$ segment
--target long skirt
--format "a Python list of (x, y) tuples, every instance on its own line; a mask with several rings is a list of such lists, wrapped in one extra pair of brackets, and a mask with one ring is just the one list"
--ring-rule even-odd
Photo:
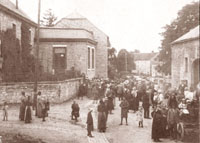
[(25, 110), (25, 105), (20, 105), (19, 118), (22, 122), (24, 120)]
[(30, 106), (27, 106), (25, 112), (25, 123), (30, 123), (32, 119), (31, 108)]
[(110, 98), (109, 96), (108, 101), (108, 109), (109, 111), (114, 109), (113, 98)]
[(38, 103), (37, 106), (37, 116), (38, 118), (42, 118), (43, 117), (42, 110), (42, 105)]
[(162, 137), (162, 132), (163, 130), (162, 125), (162, 121), (161, 120), (159, 121), (154, 121), (154, 120), (153, 118), (152, 129), (152, 139), (158, 139)]
[(106, 116), (104, 112), (99, 112), (98, 115), (98, 129), (104, 131), (105, 131), (106, 127)]

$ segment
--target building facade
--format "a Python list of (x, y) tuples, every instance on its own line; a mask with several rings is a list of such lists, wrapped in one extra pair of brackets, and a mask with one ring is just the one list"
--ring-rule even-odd
[(55, 26), (51, 28), (41, 28), (40, 33), (40, 47), (39, 56), (43, 66), (44, 71), (47, 72), (56, 74), (57, 73), (64, 72), (73, 68), (77, 70), (86, 75), (90, 79), (96, 77), (107, 78), (107, 69), (108, 59), (107, 59), (109, 43), (109, 37), (92, 24), (89, 20), (77, 13), (72, 13), (72, 14), (64, 18), (57, 22)]
[[(21, 27), (22, 29), (22, 23), (24, 23), (30, 27), (29, 31), (30, 37), (30, 46), (31, 44), (34, 50), (34, 41), (35, 33), (37, 25), (37, 24), (32, 21), (21, 9), (20, 10), (17, 3), (15, 4), (13, 3), (9, 0), (0, 0), (0, 33), (2, 33), (9, 29), (13, 30), (15, 34), (17, 39), (19, 40), (19, 44), (21, 45), (21, 38), (22, 32)], [(2, 48), (2, 40), (3, 38), (0, 34), (0, 69), (2, 69), (3, 59), (4, 61), (1, 50), (2, 52), (1, 46)], [(2, 80), (2, 74), (0, 70), (0, 80)]]
[(200, 65), (199, 50), (199, 25), (184, 35), (173, 42), (171, 47), (172, 53), (172, 66), (171, 70), (172, 76), (172, 86), (174, 87), (178, 87), (181, 82), (185, 82), (189, 88), (191, 88), (189, 87), (195, 88), (200, 78), (200, 73), (199, 69)]
[(156, 56), (159, 54), (157, 53), (151, 52), (153, 53), (132, 53), (134, 58), (134, 61), (136, 65), (136, 73), (140, 75), (141, 74), (149, 75), (153, 76), (157, 76), (158, 74), (156, 70), (157, 63)]
[(0, 31), (6, 31), (8, 29), (13, 29), (16, 33), (16, 38), (20, 40), (21, 42), (21, 28), (22, 22), (24, 22), (30, 26), (30, 30), (31, 38), (30, 43), (33, 47), (34, 44), (35, 30), (37, 26), (37, 24), (32, 21), (21, 9), (19, 9), (18, 5), (13, 3), (9, 0), (0, 0)]

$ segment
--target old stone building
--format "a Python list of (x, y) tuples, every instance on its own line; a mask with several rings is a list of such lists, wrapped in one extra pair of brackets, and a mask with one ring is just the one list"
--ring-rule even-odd
[(200, 58), (199, 51), (200, 53), (199, 46), (199, 25), (184, 35), (173, 42), (172, 43), (171, 49), (172, 51), (172, 66), (171, 70), (172, 76), (172, 86), (177, 88), (182, 81), (186, 83), (189, 88), (192, 87), (194, 88), (197, 84), (199, 82), (200, 74), (199, 68), (200, 64)]
[(9, 0), (0, 0), (0, 31), (6, 31), (8, 29), (12, 29), (16, 31), (16, 39), (17, 37), (20, 41), (21, 39), (21, 28), (22, 22), (28, 23), (31, 28), (30, 27), (31, 41), (31, 45), (34, 45), (35, 27), (36, 29), (37, 24), (32, 21), (21, 9), (20, 10), (17, 3), (15, 4), (13, 3)]
[(57, 22), (55, 26), (50, 28), (41, 28), (40, 33), (40, 46), (39, 51), (40, 55), (39, 56), (43, 66), (44, 71), (50, 73), (60, 73), (64, 72), (73, 68), (80, 71), (80, 72), (85, 74), (88, 78), (99, 77), (103, 77), (103, 78), (107, 77), (107, 55), (108, 47), (110, 46), (109, 37), (91, 23), (89, 20), (77, 13), (73, 13), (68, 16), (63, 18)]
[(155, 53), (153, 52), (151, 53), (132, 53), (134, 58), (134, 61), (136, 65), (136, 73), (139, 74), (143, 74), (147, 75), (156, 76), (158, 75), (158, 73), (155, 68), (156, 68), (158, 62), (157, 62), (158, 60), (156, 58), (158, 54), (159, 53)]
[[(15, 4), (13, 3), (9, 0), (0, 0), (0, 33), (4, 32), (9, 29), (12, 29), (15, 33), (17, 39), (19, 39), (20, 43), (18, 44), (21, 44), (21, 29), (22, 23), (26, 23), (30, 27), (29, 31), (30, 37), (30, 43), (32, 46), (33, 48), (34, 44), (35, 31), (37, 24), (32, 21), (20, 8), (19, 10), (18, 3)], [(2, 52), (1, 54), (2, 41), (1, 43), (3, 36), (2, 38), (0, 34), (0, 69), (2, 68), (3, 61)], [(0, 79), (1, 81), (2, 79), (2, 74), (0, 70)]]

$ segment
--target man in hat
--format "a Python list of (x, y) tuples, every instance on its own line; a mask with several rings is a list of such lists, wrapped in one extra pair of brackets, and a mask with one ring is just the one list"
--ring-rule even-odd
[(89, 137), (93, 137), (91, 133), (93, 130), (93, 120), (92, 113), (93, 109), (91, 108), (89, 108), (89, 111), (87, 116), (87, 120), (86, 124), (87, 122), (87, 127), (88, 135)]

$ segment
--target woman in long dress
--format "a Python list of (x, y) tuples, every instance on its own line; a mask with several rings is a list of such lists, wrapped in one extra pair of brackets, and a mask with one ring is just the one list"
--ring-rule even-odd
[(20, 109), (19, 114), (19, 119), (22, 121), (24, 121), (25, 108), (25, 104), (26, 100), (25, 92), (20, 93), (22, 94), (21, 99)]
[(43, 102), (41, 94), (41, 91), (40, 93), (39, 91), (38, 95), (37, 99), (38, 97), (37, 102), (37, 116), (38, 118), (42, 118), (42, 114), (43, 116), (42, 112)]
[(28, 95), (28, 99), (25, 104), (25, 119), (24, 117), (25, 123), (31, 123), (32, 117), (32, 106), (31, 97), (29, 96)]
[(100, 132), (105, 132), (106, 130), (106, 119), (105, 106), (103, 101), (101, 100), (100, 99), (100, 103), (97, 108), (99, 109), (97, 109), (98, 111), (98, 128)]
[(162, 130), (163, 132), (162, 124), (162, 120), (163, 118), (160, 106), (161, 105), (157, 105), (157, 107), (155, 107), (154, 111), (151, 113), (153, 118), (152, 129), (152, 139), (156, 142), (160, 142), (160, 138), (162, 137)]

